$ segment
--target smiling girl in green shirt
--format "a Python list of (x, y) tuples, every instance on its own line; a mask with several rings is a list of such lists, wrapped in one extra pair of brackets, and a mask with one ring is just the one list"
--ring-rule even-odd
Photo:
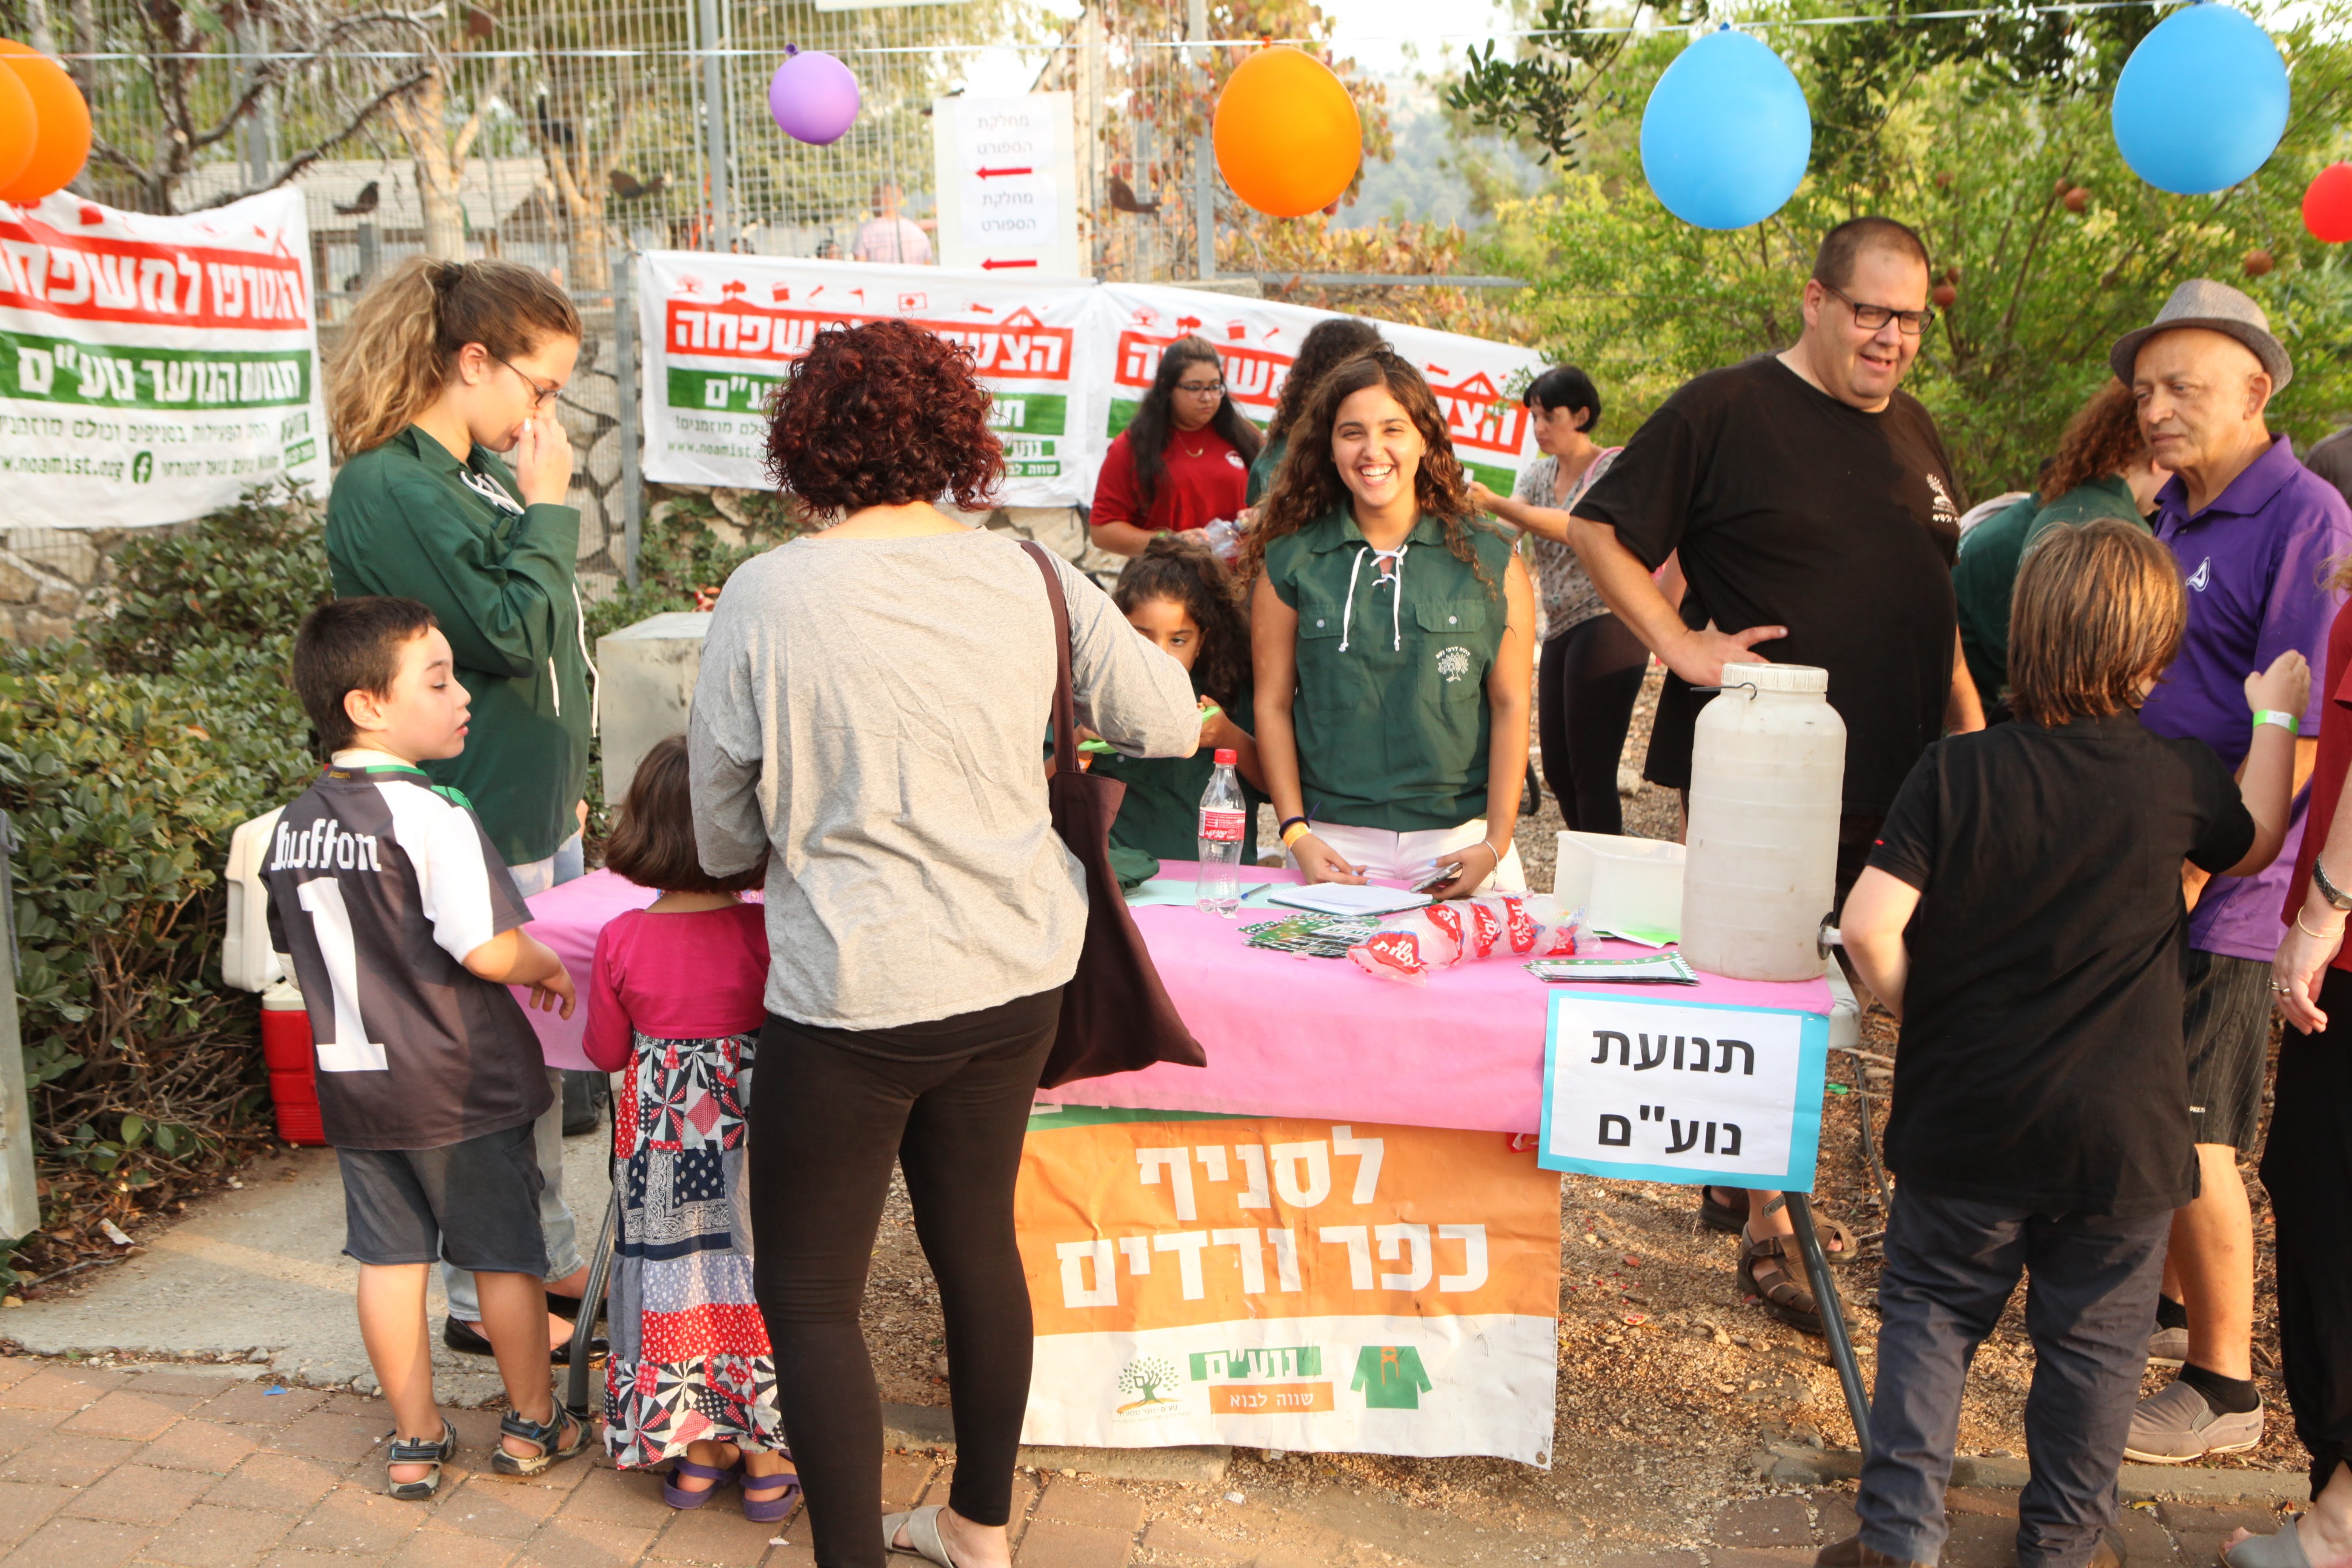
[(1306, 882), (1364, 882), (1373, 877), (1421, 885), (1449, 867), (1460, 869), (1431, 889), (1443, 898), (1525, 885), (1510, 839), (1527, 765), (1534, 604), (1526, 568), (1508, 540), (1475, 521), (1465, 478), (1434, 396), (1411, 363), (1381, 348), (1346, 361), (1323, 382), (1293, 435), (1294, 448), (1244, 544), (1240, 574), (1250, 584), (1259, 759), (1290, 856)]

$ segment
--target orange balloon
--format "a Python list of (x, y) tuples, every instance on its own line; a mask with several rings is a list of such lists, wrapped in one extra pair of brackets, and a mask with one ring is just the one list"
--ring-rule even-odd
[(0, 188), (17, 179), (34, 154), (37, 135), (37, 117), (31, 97), (11, 72), (0, 69)]
[(1328, 67), (1296, 48), (1276, 45), (1253, 53), (1232, 74), (1214, 110), (1213, 134), (1217, 163), (1228, 184), (1250, 207), (1276, 217), (1300, 216), (1337, 202), (1355, 177), (1362, 158), (1362, 125), (1347, 89)]
[[(78, 176), (87, 161), (92, 141), (89, 109), (78, 85), (57, 62), (14, 40), (0, 38), (0, 66), (5, 66), (29, 97), (38, 124), (28, 161), (12, 177), (0, 181), (0, 199), (23, 205), (36, 202), (63, 188)], [(5, 153), (0, 153), (0, 166), (6, 163)]]

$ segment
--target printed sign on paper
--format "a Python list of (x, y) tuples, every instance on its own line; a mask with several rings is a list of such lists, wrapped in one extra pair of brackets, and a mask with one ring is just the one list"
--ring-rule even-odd
[(1153, 1447), (1201, 1443), (1428, 1456), (1484, 1453), (1548, 1466), (1554, 1426), (1559, 1255), (1559, 1183), (1494, 1133), (1040, 1105), (1029, 1126), (1015, 1212), (1038, 1337), (1024, 1442), (1096, 1447)]
[(281, 189), (194, 216), (161, 216), (117, 211), (62, 192), (29, 207), (0, 204), (0, 464), (18, 521), (62, 529), (182, 522), (232, 501), (249, 487), (286, 476), (310, 487), (327, 479), (327, 448), (302, 196)]
[(1810, 1192), (1813, 1187), (1828, 1038), (1828, 1018), (1815, 1013), (1583, 994), (1553, 994), (1550, 1002), (1539, 1162), (1547, 1169), (1643, 1181)]
[(820, 330), (891, 317), (902, 318), (968, 349), (980, 381), (992, 393), (992, 417), (1006, 451), (1006, 478), (1000, 499), (1012, 505), (1065, 505), (1091, 485), (1094, 465), (1082, 433), (1084, 384), (1076, 372), (1087, 286), (1048, 288), (936, 268), (682, 252), (644, 252), (637, 291), (646, 367), (646, 477), (655, 480), (764, 489), (766, 413), (772, 392)]
[(1056, 278), (1075, 277), (1084, 271), (1078, 255), (1073, 96), (1066, 90), (986, 99), (962, 95), (936, 100), (933, 108), (935, 171), (940, 199), (940, 256), (946, 266), (1001, 273), (1022, 272)]

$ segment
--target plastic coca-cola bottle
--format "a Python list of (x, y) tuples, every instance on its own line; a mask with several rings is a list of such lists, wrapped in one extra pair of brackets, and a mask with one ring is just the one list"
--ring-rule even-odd
[(1198, 833), (1198, 878), (1195, 900), (1199, 909), (1230, 919), (1236, 917), (1242, 894), (1237, 871), (1244, 841), (1247, 808), (1236, 771), (1236, 752), (1221, 748), (1214, 752), (1214, 771), (1201, 801)]

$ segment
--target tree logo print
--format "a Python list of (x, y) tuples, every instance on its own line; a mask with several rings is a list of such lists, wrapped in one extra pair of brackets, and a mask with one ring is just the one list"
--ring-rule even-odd
[(1178, 1369), (1172, 1361), (1161, 1356), (1145, 1356), (1127, 1364), (1118, 1379), (1117, 1387), (1119, 1392), (1139, 1394), (1138, 1398), (1118, 1407), (1118, 1413), (1122, 1414), (1153, 1405), (1173, 1403), (1172, 1399), (1162, 1397), (1158, 1392), (1160, 1387), (1176, 1385), (1179, 1376)]
[(1458, 682), (1469, 672), (1472, 656), (1467, 648), (1460, 646), (1450, 646), (1438, 651), (1434, 657), (1438, 669), (1449, 684)]

